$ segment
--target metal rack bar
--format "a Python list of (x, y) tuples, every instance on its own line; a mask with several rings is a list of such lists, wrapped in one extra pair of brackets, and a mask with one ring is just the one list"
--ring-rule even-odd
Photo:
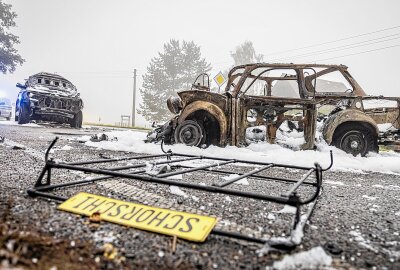
[(244, 174), (234, 178), (225, 182), (220, 184), (216, 184), (216, 186), (220, 187), (224, 187), (240, 180), (246, 177), (251, 176), (255, 174), (270, 168), (274, 166), (274, 164), (270, 164), (270, 165), (265, 166), (261, 168), (259, 168)]
[(294, 184), (292, 188), (286, 193), (283, 195), (288, 197), (292, 194), (297, 190), (300, 186), (314, 171), (313, 169), (310, 169), (298, 182)]

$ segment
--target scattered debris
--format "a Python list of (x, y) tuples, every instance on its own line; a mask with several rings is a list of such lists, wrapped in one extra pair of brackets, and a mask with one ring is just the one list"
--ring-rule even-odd
[(101, 220), (101, 216), (99, 212), (94, 212), (89, 218), (90, 222), (95, 223), (100, 223), (102, 219)]
[(165, 164), (164, 164), (157, 166), (156, 164), (152, 163), (146, 162), (146, 173), (150, 175), (157, 175), (171, 171), (171, 167), (169, 165)]
[(107, 141), (108, 141), (108, 137), (107, 135), (103, 133), (104, 134), (99, 135), (95, 134), (91, 136), (90, 141), (94, 142)]
[(13, 145), (12, 148), (14, 150), (26, 150), (26, 147), (18, 145)]
[(173, 254), (176, 250), (177, 241), (177, 237), (175, 234), (172, 239), (172, 241), (171, 248)]
[(173, 194), (187, 198), (189, 196), (177, 186), (170, 186), (170, 192)]
[(324, 246), (324, 249), (328, 251), (330, 253), (334, 255), (338, 255), (342, 253), (343, 250), (340, 247), (337, 243), (333, 242), (326, 242)]

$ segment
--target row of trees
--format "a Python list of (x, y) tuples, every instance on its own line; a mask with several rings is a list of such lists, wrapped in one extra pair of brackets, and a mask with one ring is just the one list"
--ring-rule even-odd
[[(208, 73), (211, 69), (211, 65), (201, 56), (200, 47), (193, 42), (181, 41), (172, 39), (168, 43), (164, 44), (164, 48), (163, 52), (159, 52), (157, 57), (152, 58), (146, 72), (143, 76), (143, 83), (140, 91), (143, 101), (140, 105), (138, 112), (148, 121), (154, 121), (161, 122), (166, 120), (170, 117), (170, 113), (167, 108), (165, 101), (170, 96), (176, 96), (177, 91), (190, 88), (196, 76), (202, 73)], [(256, 53), (252, 42), (247, 41), (236, 47), (234, 51), (230, 53), (234, 63), (233, 66), (257, 62), (262, 62), (264, 56)]]

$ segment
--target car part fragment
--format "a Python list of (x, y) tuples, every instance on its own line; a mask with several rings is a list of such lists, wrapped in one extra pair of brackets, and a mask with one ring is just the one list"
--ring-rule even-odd
[[(170, 151), (164, 151), (162, 143), (163, 153), (151, 155), (136, 155), (113, 158), (103, 158), (95, 160), (87, 160), (71, 162), (56, 161), (49, 157), (50, 151), (57, 141), (57, 137), (50, 145), (45, 154), (45, 164), (33, 188), (26, 191), (31, 196), (49, 198), (60, 202), (64, 202), (67, 198), (56, 194), (58, 190), (64, 190), (70, 187), (79, 187), (84, 189), (85, 185), (100, 181), (105, 182), (119, 178), (134, 181), (164, 185), (171, 185), (206, 192), (236, 196), (243, 198), (257, 200), (263, 202), (270, 202), (295, 207), (296, 211), (292, 222), (292, 231), (290, 237), (283, 237), (266, 239), (225, 230), (213, 229), (212, 234), (230, 237), (265, 244), (273, 248), (286, 249), (292, 249), (301, 243), (301, 234), (306, 223), (310, 218), (321, 192), (322, 186), (322, 173), (333, 165), (333, 158), (331, 153), (331, 163), (329, 167), (323, 170), (317, 163), (313, 167), (309, 167), (250, 161), (234, 159), (191, 155), (174, 153)], [(287, 190), (278, 195), (267, 194), (268, 190), (246, 191), (231, 187), (233, 184), (247, 177), (257, 181), (268, 181), (269, 185), (277, 184), (288, 185)], [(54, 170), (62, 170), (77, 171), (99, 175), (93, 178), (55, 184), (51, 183)], [(227, 175), (236, 174), (235, 178), (224, 179), (209, 185), (199, 182), (170, 179), (173, 176), (197, 173), (214, 175)], [(274, 174), (268, 176), (268, 171), (272, 168), (295, 172), (299, 172), (299, 179), (294, 179), (280, 177)], [(232, 167), (235, 163), (255, 167), (247, 172), (236, 171), (238, 167)], [(193, 166), (183, 165), (186, 161), (208, 161), (207, 165)], [(163, 170), (153, 169), (154, 173), (146, 173), (149, 163)], [(119, 163), (128, 161), (137, 163), (123, 166)], [(303, 193), (302, 188), (308, 188), (309, 192)], [(101, 164), (108, 164), (106, 168)]]

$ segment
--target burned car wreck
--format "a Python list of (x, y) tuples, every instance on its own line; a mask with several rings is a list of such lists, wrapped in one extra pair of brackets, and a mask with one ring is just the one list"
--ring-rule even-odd
[(205, 73), (198, 77), (190, 90), (178, 92), (179, 97), (170, 97), (167, 101), (168, 109), (176, 115), (169, 121), (148, 134), (147, 141), (158, 141), (162, 139), (167, 143), (181, 143), (192, 146), (206, 146), (212, 144), (222, 146), (228, 145), (245, 146), (255, 142), (264, 141), (286, 145), (285, 140), (292, 132), (298, 134), (288, 146), (293, 147), (294, 140), (299, 150), (314, 149), (316, 140), (323, 140), (351, 154), (365, 156), (369, 151), (377, 152), (380, 144), (392, 150), (400, 151), (400, 97), (369, 96), (349, 73), (345, 65), (299, 64), (275, 64), (259, 63), (236, 66), (229, 73), (225, 93), (218, 93), (210, 91), (209, 77)]
[(83, 102), (75, 86), (69, 81), (63, 77), (55, 74), (42, 72), (31, 76), (26, 80), (25, 84), (18, 83), (16, 86), (20, 89), (16, 103), (15, 114), (15, 120), (20, 124), (28, 123), (32, 120), (38, 120), (62, 123), (66, 123), (75, 128), (80, 128), (82, 125), (82, 114)]

